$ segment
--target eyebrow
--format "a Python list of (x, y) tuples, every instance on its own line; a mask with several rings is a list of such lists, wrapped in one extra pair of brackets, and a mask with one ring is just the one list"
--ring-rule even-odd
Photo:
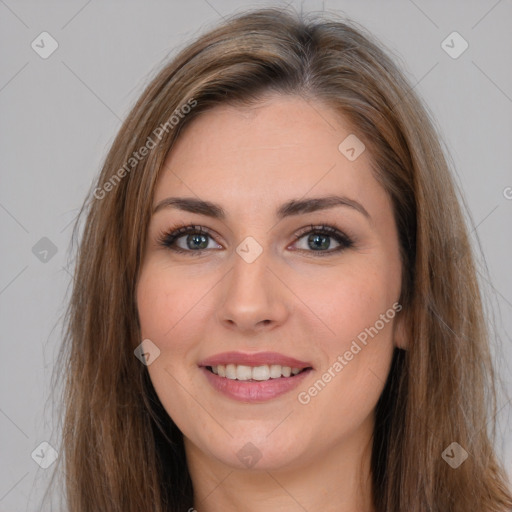
[[(330, 195), (324, 197), (301, 199), (293, 199), (280, 206), (276, 212), (276, 217), (281, 220), (286, 217), (308, 213), (342, 206), (351, 208), (359, 212), (371, 221), (371, 217), (365, 208), (357, 201), (344, 196)], [(225, 211), (219, 204), (190, 197), (169, 197), (160, 201), (153, 209), (153, 215), (164, 208), (174, 208), (189, 212), (207, 216), (221, 220), (225, 220), (227, 216)]]

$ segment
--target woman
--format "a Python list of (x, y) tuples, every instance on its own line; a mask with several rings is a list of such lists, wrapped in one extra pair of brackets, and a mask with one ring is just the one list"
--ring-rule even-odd
[(236, 16), (187, 47), (150, 83), (120, 130), (96, 184), (82, 210), (87, 216), (79, 252), (62, 361), (67, 373), (63, 442), (68, 508), (72, 512), (89, 510), (130, 511), (302, 510), (369, 511), (504, 511), (512, 508), (511, 492), (485, 427), (493, 417), (483, 400), (495, 393), (485, 325), (468, 235), (448, 168), (428, 114), (399, 70), (371, 38), (351, 25), (335, 21), (311, 20), (273, 8)]

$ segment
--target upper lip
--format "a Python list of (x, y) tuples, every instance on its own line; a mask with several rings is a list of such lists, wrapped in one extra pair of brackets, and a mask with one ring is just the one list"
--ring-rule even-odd
[(199, 363), (199, 366), (205, 367), (231, 364), (252, 366), (271, 365), (279, 365), (302, 369), (312, 367), (311, 363), (303, 361), (275, 352), (257, 352), (253, 353), (231, 352), (224, 352), (207, 358)]

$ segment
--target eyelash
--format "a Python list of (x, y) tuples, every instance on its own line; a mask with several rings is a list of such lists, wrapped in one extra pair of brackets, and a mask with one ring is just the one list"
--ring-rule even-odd
[[(158, 244), (177, 253), (185, 253), (193, 256), (200, 255), (205, 251), (210, 249), (186, 250), (176, 246), (174, 244), (178, 239), (185, 235), (192, 234), (205, 235), (213, 239), (213, 237), (209, 230), (197, 225), (178, 225), (171, 228), (167, 231), (163, 231), (158, 237)], [(310, 225), (294, 235), (295, 242), (307, 235), (314, 234), (326, 235), (332, 238), (341, 245), (337, 248), (326, 251), (306, 251), (321, 257), (327, 255), (337, 253), (354, 246), (354, 240), (333, 226), (327, 225)]]

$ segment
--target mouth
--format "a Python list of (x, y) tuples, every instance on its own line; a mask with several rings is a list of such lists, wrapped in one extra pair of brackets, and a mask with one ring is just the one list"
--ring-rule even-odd
[(217, 391), (231, 399), (248, 403), (261, 403), (275, 398), (289, 392), (301, 384), (314, 369), (311, 363), (306, 362), (280, 354), (271, 352), (265, 352), (255, 353), (227, 352), (209, 358), (201, 362), (199, 366), (211, 386)]
[(278, 379), (294, 377), (300, 373), (313, 369), (310, 366), (303, 368), (299, 368), (287, 366), (282, 366), (278, 364), (266, 364), (259, 366), (248, 366), (241, 364), (221, 364), (214, 366), (205, 366), (207, 370), (214, 374), (227, 379), (254, 382), (260, 382), (272, 379)]
[(220, 364), (219, 365), (207, 366), (205, 368), (212, 373), (222, 378), (241, 381), (258, 382), (266, 381), (270, 380), (294, 377), (303, 372), (312, 369), (312, 367), (299, 368), (297, 367), (284, 366), (276, 364), (255, 366), (228, 364), (224, 365)]

